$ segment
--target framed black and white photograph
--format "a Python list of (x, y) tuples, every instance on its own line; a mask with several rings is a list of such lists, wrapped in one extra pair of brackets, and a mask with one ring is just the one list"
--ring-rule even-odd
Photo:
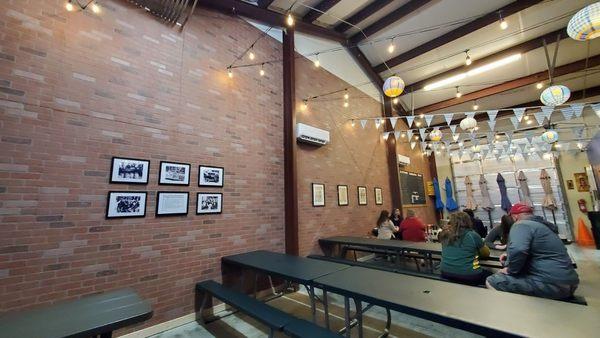
[(357, 187), (358, 195), (358, 205), (367, 205), (367, 188), (363, 186), (359, 186)]
[(341, 206), (347, 206), (349, 205), (348, 194), (348, 186), (346, 185), (339, 185), (337, 186), (338, 196), (338, 205)]
[(197, 193), (197, 209), (196, 214), (218, 214), (222, 212), (222, 203), (223, 201), (221, 193), (206, 193), (200, 192), (202, 193)]
[(325, 189), (324, 184), (314, 183), (312, 183), (312, 203), (313, 207), (320, 207), (325, 206)]
[(147, 192), (110, 191), (108, 194), (107, 208), (106, 213), (106, 218), (140, 217), (144, 217), (145, 213), (147, 198)]
[(383, 199), (382, 188), (375, 187), (374, 190), (375, 200), (375, 204), (378, 205), (382, 205), (383, 203)]
[(110, 183), (142, 184), (148, 184), (148, 177), (150, 161), (146, 160), (129, 158), (113, 157), (112, 159), (111, 170)]
[(191, 166), (190, 164), (171, 162), (161, 161), (160, 165), (159, 176), (159, 184), (164, 185), (189, 185), (190, 179), (190, 172)]
[(165, 216), (186, 215), (188, 214), (189, 196), (189, 192), (168, 192), (157, 192), (156, 207), (156, 216)]
[(223, 187), (224, 177), (224, 168), (220, 167), (204, 166), (199, 166), (199, 171), (198, 186), (204, 186)]

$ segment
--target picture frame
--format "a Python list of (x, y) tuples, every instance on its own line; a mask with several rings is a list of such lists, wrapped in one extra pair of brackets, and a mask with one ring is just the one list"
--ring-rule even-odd
[(325, 185), (320, 183), (312, 183), (312, 206), (315, 207), (324, 207), (325, 205)]
[(590, 188), (589, 181), (587, 174), (587, 173), (583, 172), (581, 173), (574, 173), (574, 177), (576, 186), (578, 192), (589, 192)]
[(147, 201), (147, 193), (142, 191), (108, 191), (106, 213), (105, 215), (107, 219), (112, 218), (126, 218), (145, 217)]
[(148, 184), (150, 161), (148, 160), (131, 158), (121, 157), (112, 157), (110, 175), (110, 183), (137, 184)]
[(200, 165), (198, 175), (198, 186), (205, 187), (223, 187), (224, 183), (224, 168), (222, 167), (210, 166)]
[(159, 185), (181, 185), (190, 186), (190, 177), (191, 165), (186, 163), (172, 162), (164, 161), (160, 161), (159, 178)]
[(567, 185), (567, 189), (570, 190), (574, 190), (574, 184), (573, 180), (568, 180), (566, 181)]
[(156, 216), (180, 216), (188, 214), (189, 200), (189, 192), (182, 192), (162, 191), (158, 191), (156, 199)]
[(367, 187), (363, 186), (359, 186), (357, 187), (358, 199), (358, 205), (367, 205)]
[(338, 206), (348, 206), (349, 204), (348, 191), (348, 186), (346, 185), (339, 185), (337, 186), (338, 198)]
[(197, 200), (196, 213), (197, 215), (206, 214), (218, 214), (222, 213), (222, 209), (223, 197), (222, 193), (199, 192), (197, 195)]
[(374, 188), (375, 204), (378, 205), (382, 205), (383, 203), (383, 199), (382, 188), (378, 187), (376, 187)]

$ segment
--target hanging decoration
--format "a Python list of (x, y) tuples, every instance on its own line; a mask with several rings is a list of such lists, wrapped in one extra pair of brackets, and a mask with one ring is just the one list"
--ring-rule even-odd
[(560, 85), (554, 85), (547, 88), (541, 93), (540, 98), (541, 101), (544, 105), (553, 107), (564, 104), (570, 97), (570, 90), (566, 86)]
[(448, 126), (450, 126), (454, 115), (453, 113), (445, 113), (444, 116), (446, 122)]
[(409, 128), (412, 128), (413, 123), (415, 118), (414, 116), (406, 116), (406, 121)]
[(389, 119), (393, 130), (394, 129), (395, 129), (396, 124), (398, 119), (397, 117), (393, 117)]
[(404, 81), (401, 78), (397, 76), (391, 76), (385, 80), (383, 87), (384, 94), (389, 97), (393, 98), (401, 95), (404, 89), (405, 85)]
[(491, 120), (488, 121), (488, 125), (490, 129), (490, 130), (494, 131), (496, 123), (496, 122), (494, 119), (493, 121)]
[(468, 116), (461, 120), (460, 125), (461, 129), (467, 131), (472, 132), (477, 126), (477, 122), (474, 117)]
[(513, 111), (515, 116), (518, 120), (520, 122), (522, 121), (526, 108), (514, 108)]
[(466, 203), (465, 207), (468, 209), (472, 210), (476, 210), (478, 206), (474, 198), (473, 185), (471, 180), (469, 176), (465, 176), (466, 197)]
[(567, 34), (573, 39), (579, 41), (584, 41), (594, 39), (600, 35), (600, 1), (587, 6), (575, 14), (570, 20), (567, 27)]
[(437, 211), (441, 211), (444, 209), (444, 205), (442, 201), (441, 196), (439, 185), (439, 183), (436, 176), (433, 179), (433, 184), (435, 196), (435, 207)]
[(501, 207), (504, 211), (508, 213), (508, 212), (512, 206), (512, 205), (508, 197), (506, 184), (504, 179), (502, 175), (498, 173), (496, 181), (497, 181), (499, 189), (501, 196)]
[(557, 142), (559, 137), (557, 132), (553, 130), (547, 130), (547, 131), (543, 133), (541, 137), (543, 141), (549, 144), (551, 144)]
[(430, 126), (432, 121), (434, 117), (434, 115), (425, 115), (424, 118), (428, 127)]
[(495, 121), (496, 118), (498, 113), (498, 110), (490, 110), (486, 112), (488, 113), (487, 114), (490, 121)]
[(459, 208), (455, 200), (454, 199), (452, 191), (452, 184), (449, 178), (447, 177), (446, 176), (445, 185), (446, 203), (446, 207), (447, 211), (452, 212), (458, 210)]
[(441, 131), (439, 128), (435, 128), (437, 129), (432, 130), (429, 135), (430, 140), (436, 142), (440, 141), (442, 139), (443, 135)]

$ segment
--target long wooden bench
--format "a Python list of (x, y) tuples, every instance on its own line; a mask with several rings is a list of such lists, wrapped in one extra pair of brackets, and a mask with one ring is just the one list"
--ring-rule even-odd
[(137, 323), (144, 321), (152, 317), (152, 310), (150, 304), (141, 298), (131, 289), (123, 289), (114, 291), (86, 296), (75, 300), (60, 302), (55, 304), (21, 312), (11, 313), (0, 316), (0, 338), (32, 338), (85, 337), (100, 336), (104, 338), (112, 337), (112, 331)]
[(300, 319), (268, 305), (256, 299), (250, 297), (245, 294), (232, 290), (212, 280), (207, 280), (196, 284), (196, 291), (202, 294), (202, 300), (200, 306), (196, 309), (200, 321), (204, 322), (202, 313), (210, 295), (232, 306), (242, 312), (267, 326), (270, 330), (269, 337), (273, 337), (275, 332), (280, 331), (291, 337), (305, 338), (314, 337), (319, 338), (340, 337), (339, 335), (331, 331), (325, 329), (305, 320)]

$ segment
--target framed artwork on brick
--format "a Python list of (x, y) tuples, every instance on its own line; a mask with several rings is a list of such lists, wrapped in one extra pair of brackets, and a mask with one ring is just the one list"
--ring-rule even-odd
[(200, 215), (201, 214), (219, 214), (222, 212), (222, 208), (223, 198), (221, 193), (213, 193), (201, 192), (197, 194), (197, 207), (196, 214)]
[(338, 205), (341, 206), (347, 206), (349, 205), (348, 192), (348, 186), (346, 185), (339, 185), (337, 186), (338, 198)]
[(199, 168), (198, 185), (200, 186), (223, 187), (224, 179), (224, 168), (221, 167), (207, 166), (200, 165)]
[(122, 218), (145, 217), (146, 204), (147, 200), (147, 192), (121, 191), (110, 191), (108, 194), (106, 214), (106, 218)]
[(186, 215), (188, 214), (189, 196), (189, 192), (174, 192), (160, 191), (157, 192), (156, 205), (156, 216), (173, 216)]
[(140, 184), (148, 184), (148, 176), (150, 164), (150, 160), (136, 159), (132, 158), (112, 157), (110, 183)]
[(191, 164), (172, 162), (160, 161), (159, 180), (159, 184), (164, 185), (189, 185), (190, 180), (190, 176)]
[(383, 203), (382, 188), (376, 187), (374, 189), (375, 200), (375, 204), (378, 205), (382, 205)]
[(321, 207), (325, 206), (325, 188), (324, 184), (316, 183), (312, 183), (312, 203), (313, 207)]
[(358, 205), (367, 205), (367, 188), (363, 186), (359, 186), (357, 187), (358, 197)]

